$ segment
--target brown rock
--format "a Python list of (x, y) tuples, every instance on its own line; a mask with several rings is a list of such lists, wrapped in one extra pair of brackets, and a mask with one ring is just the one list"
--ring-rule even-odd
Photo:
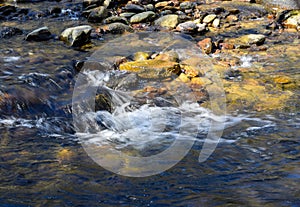
[(164, 78), (169, 77), (173, 74), (178, 74), (181, 72), (179, 64), (177, 62), (173, 62), (160, 60), (150, 59), (151, 60), (138, 61), (122, 63), (119, 67), (120, 70), (125, 70), (131, 72), (136, 72), (140, 77), (145, 78)]
[(207, 38), (203, 39), (204, 40), (198, 42), (197, 44), (202, 50), (204, 52), (207, 54), (210, 54), (212, 52), (213, 48), (213, 44), (211, 38)]

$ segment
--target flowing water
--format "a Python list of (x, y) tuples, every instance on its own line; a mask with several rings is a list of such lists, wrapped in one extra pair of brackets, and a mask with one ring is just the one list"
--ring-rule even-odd
[[(193, 101), (183, 100), (173, 93), (152, 98), (138, 97), (135, 92), (149, 85), (157, 87), (168, 86), (167, 81), (138, 79), (134, 85), (118, 84), (121, 79), (125, 82), (133, 77), (125, 73), (113, 71), (99, 72), (85, 68), (81, 74), (88, 78), (94, 95), (99, 87), (112, 97), (113, 107), (107, 111), (88, 111), (95, 105), (77, 105), (77, 99), (73, 97), (73, 106), (81, 116), (78, 121), (71, 112), (72, 97), (79, 75), (73, 64), (77, 59), (110, 63), (107, 57), (120, 55), (121, 52), (132, 53), (131, 49), (140, 46), (138, 42), (129, 48), (121, 47), (117, 52), (111, 48), (104, 50), (93, 49), (83, 52), (69, 48), (61, 42), (53, 40), (42, 42), (26, 42), (19, 36), (8, 39), (2, 39), (0, 47), (0, 93), (6, 93), (14, 97), (9, 105), (2, 110), (0, 116), (0, 164), (0, 206), (227, 206), (300, 206), (300, 141), (299, 137), (300, 127), (299, 111), (293, 110), (262, 112), (248, 111), (239, 113), (232, 111), (225, 114), (219, 114), (210, 109), (203, 108)], [(145, 157), (162, 152), (176, 140), (191, 140), (194, 144), (183, 159), (170, 169), (153, 176), (137, 178), (121, 176), (106, 170), (93, 161), (86, 147), (90, 143), (98, 149), (107, 149), (107, 145), (130, 155)], [(220, 123), (213, 129), (217, 131), (224, 130), (212, 155), (204, 162), (198, 162), (200, 152), (206, 141), (213, 143), (215, 140), (205, 140), (210, 131), (211, 122)], [(270, 69), (266, 75), (274, 73), (282, 67), (282, 60), (293, 70), (283, 72), (298, 76), (299, 60), (292, 60), (282, 55), (282, 59), (265, 60)], [(131, 168), (130, 163), (114, 165), (118, 172), (126, 174), (126, 164)], [(58, 31), (64, 27), (77, 24), (72, 17), (56, 30)], [(299, 108), (298, 96), (300, 92), (295, 89), (296, 98), (290, 104)], [(98, 46), (105, 45), (112, 37), (108, 36), (105, 40), (93, 42)], [(37, 21), (23, 26), (30, 29), (41, 24)], [(164, 42), (158, 42), (152, 50), (160, 50)], [(244, 66), (251, 64), (251, 58), (244, 57)], [(50, 28), (58, 25), (54, 20), (47, 23)], [(180, 93), (188, 93), (184, 87)], [(178, 38), (185, 43), (189, 40)], [(126, 38), (119, 41), (126, 43)], [(114, 161), (114, 156), (108, 159)], [(144, 45), (139, 49), (146, 49)]]

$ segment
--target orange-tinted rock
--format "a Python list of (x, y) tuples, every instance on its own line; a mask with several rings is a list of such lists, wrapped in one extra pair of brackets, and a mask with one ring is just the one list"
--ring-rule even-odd
[(197, 44), (202, 50), (204, 52), (207, 54), (210, 54), (212, 52), (213, 48), (213, 44), (211, 38), (207, 38), (203, 39), (204, 40), (198, 42)]

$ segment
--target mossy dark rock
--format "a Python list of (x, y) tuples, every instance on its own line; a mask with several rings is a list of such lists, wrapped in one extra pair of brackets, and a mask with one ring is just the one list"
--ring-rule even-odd
[(39, 28), (31, 32), (26, 36), (25, 40), (28, 41), (44, 41), (48, 40), (52, 38), (52, 35), (48, 28), (49, 27), (43, 27)]

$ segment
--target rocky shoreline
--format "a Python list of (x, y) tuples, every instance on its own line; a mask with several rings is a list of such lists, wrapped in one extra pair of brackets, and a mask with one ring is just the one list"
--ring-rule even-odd
[[(206, 54), (212, 59), (214, 69), (222, 79), (229, 110), (254, 110), (258, 111), (269, 110), (282, 110), (292, 107), (287, 104), (297, 95), (300, 84), (299, 74), (293, 76), (284, 72), (276, 72), (276, 67), (280, 67), (280, 63), (274, 67), (261, 63), (269, 58), (279, 59), (283, 50), (286, 57), (285, 61), (292, 61), (299, 58), (300, 49), (300, 14), (299, 5), (292, 0), (286, 3), (271, 1), (256, 2), (246, 0), (198, 2), (173, 0), (167, 1), (134, 0), (130, 1), (91, 0), (75, 1), (62, 1), (55, 2), (49, 1), (52, 6), (40, 10), (30, 5), (37, 1), (4, 1), (0, 6), (0, 39), (21, 38), (28, 42), (53, 41), (63, 41), (70, 50), (76, 50), (92, 52), (101, 49), (101, 41), (113, 35), (119, 36), (137, 32), (172, 32), (193, 37), (192, 41)], [(207, 80), (201, 72), (175, 59), (173, 54), (149, 54), (141, 51), (137, 54), (132, 54), (136, 58), (130, 59), (124, 56), (114, 61), (115, 69), (136, 73), (145, 74), (145, 64), (150, 71), (153, 66), (169, 70), (178, 75), (178, 80), (187, 84), (195, 91), (205, 91), (210, 84), (211, 80)], [(33, 96), (19, 97), (0, 90), (0, 111), (6, 111), (9, 104), (16, 104), (20, 102), (27, 104), (43, 104), (44, 100), (32, 101)], [(44, 26), (30, 30), (22, 28), (22, 22), (37, 21), (56, 21), (65, 28), (59, 33)], [(209, 107), (202, 97), (206, 93), (198, 93), (202, 105)], [(67, 21), (73, 21), (73, 27), (63, 26)], [(151, 89), (151, 93), (160, 93), (161, 89)], [(145, 88), (145, 93), (149, 92), (150, 88)]]

